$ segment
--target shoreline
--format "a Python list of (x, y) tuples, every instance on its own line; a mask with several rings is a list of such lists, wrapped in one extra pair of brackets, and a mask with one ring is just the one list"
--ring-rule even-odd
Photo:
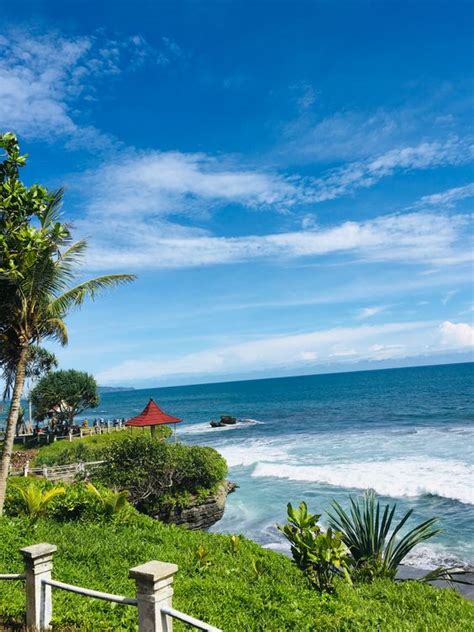
[[(454, 589), (463, 596), (466, 600), (474, 601), (474, 574), (474, 570), (469, 569), (463, 579), (472, 583), (473, 585), (469, 585), (456, 583), (452, 585), (448, 582), (444, 580), (440, 580), (429, 582), (432, 585), (439, 588), (450, 589)], [(427, 569), (404, 565), (400, 565), (397, 575), (397, 578), (404, 579), (418, 579), (430, 571)]]

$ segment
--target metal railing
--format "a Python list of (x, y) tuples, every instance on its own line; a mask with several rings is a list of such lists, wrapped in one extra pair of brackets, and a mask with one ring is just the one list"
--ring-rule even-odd
[(172, 632), (172, 620), (176, 619), (205, 632), (221, 632), (221, 630), (202, 621), (172, 608), (173, 580), (178, 569), (177, 565), (165, 562), (153, 561), (130, 569), (128, 576), (136, 582), (136, 597), (132, 598), (78, 586), (52, 579), (53, 555), (56, 550), (56, 546), (45, 543), (26, 547), (20, 550), (24, 558), (25, 574), (0, 574), (0, 580), (16, 580), (25, 581), (26, 607), (26, 625), (29, 630), (41, 631), (50, 629), (53, 613), (52, 588), (63, 590), (81, 595), (137, 608), (138, 614), (138, 632)]

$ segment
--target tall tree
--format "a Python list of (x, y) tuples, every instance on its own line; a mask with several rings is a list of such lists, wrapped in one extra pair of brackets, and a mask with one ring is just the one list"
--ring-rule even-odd
[(77, 272), (78, 265), (86, 249), (86, 242), (82, 240), (73, 243), (69, 226), (60, 221), (60, 210), (63, 194), (62, 190), (51, 192), (37, 184), (27, 188), (19, 179), (19, 170), (26, 162), (26, 157), (20, 155), (18, 141), (13, 133), (0, 135), (0, 148), (5, 152), (0, 167), (0, 361), (4, 364), (7, 358), (14, 366), (15, 377), (6, 427), (0, 466), (0, 516), (3, 512), (6, 487), (14, 440), (30, 347), (48, 338), (57, 340), (63, 345), (68, 344), (67, 330), (64, 320), (71, 309), (82, 304), (87, 297), (94, 298), (99, 291), (134, 279), (133, 275), (111, 275), (103, 276), (70, 286)]
[(99, 403), (99, 395), (96, 382), (93, 376), (85, 372), (73, 370), (60, 370), (48, 374), (41, 379), (31, 392), (31, 399), (34, 417), (39, 421), (52, 418), (68, 426), (72, 425), (75, 416), (87, 408), (95, 408)]

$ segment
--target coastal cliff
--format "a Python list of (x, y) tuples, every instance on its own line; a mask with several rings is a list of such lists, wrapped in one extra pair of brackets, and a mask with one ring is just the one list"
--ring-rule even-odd
[(237, 488), (236, 484), (229, 481), (224, 481), (218, 488), (216, 492), (210, 494), (206, 497), (193, 501), (185, 507), (177, 505), (169, 509), (164, 510), (152, 517), (166, 523), (171, 523), (192, 530), (206, 530), (221, 519), (224, 513), (227, 496)]

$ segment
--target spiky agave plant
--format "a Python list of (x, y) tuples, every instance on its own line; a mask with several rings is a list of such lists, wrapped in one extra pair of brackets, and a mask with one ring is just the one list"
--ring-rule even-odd
[(414, 511), (410, 509), (398, 523), (394, 523), (396, 504), (382, 507), (373, 490), (368, 490), (361, 499), (350, 497), (350, 509), (347, 513), (338, 502), (333, 501), (332, 505), (333, 511), (328, 513), (331, 526), (342, 533), (344, 542), (350, 550), (356, 568), (364, 579), (371, 579), (375, 577), (385, 577), (394, 578), (401, 562), (414, 547), (438, 534), (442, 530), (436, 527), (438, 518), (432, 518), (423, 522), (411, 529), (402, 537), (400, 532)]

